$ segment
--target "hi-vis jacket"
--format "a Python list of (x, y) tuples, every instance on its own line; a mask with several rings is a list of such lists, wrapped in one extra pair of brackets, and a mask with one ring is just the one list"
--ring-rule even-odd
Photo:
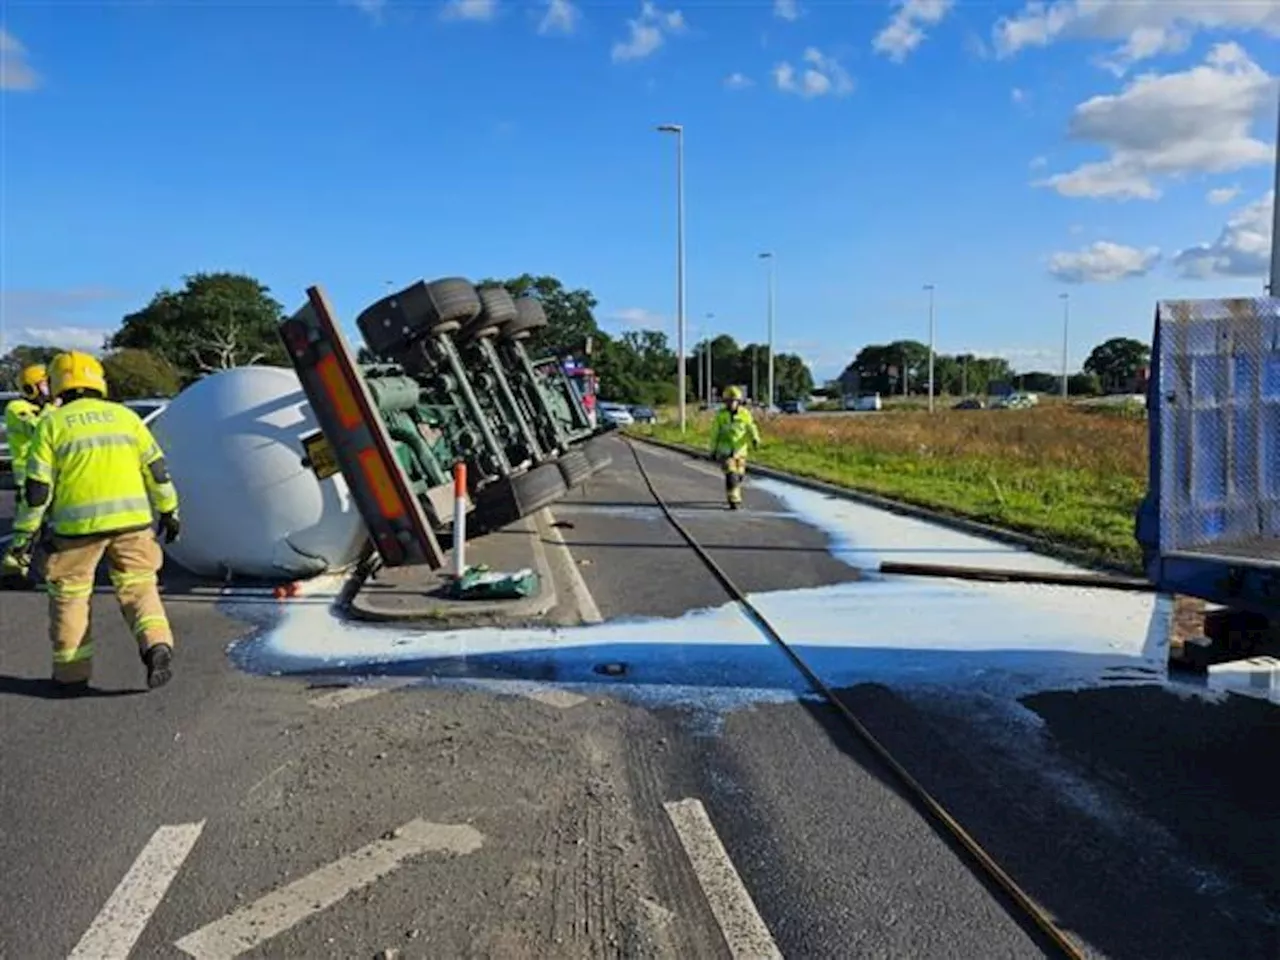
[(25, 497), (12, 528), (18, 533), (35, 534), (47, 510), (54, 534), (70, 538), (143, 530), (153, 523), (152, 509), (161, 514), (177, 511), (179, 501), (161, 451), (149, 430), (134, 411), (121, 404), (83, 396), (52, 410), (40, 418), (26, 464)]
[(760, 441), (759, 431), (749, 410), (744, 406), (740, 406), (733, 414), (726, 408), (722, 408), (717, 414), (712, 425), (711, 436), (712, 455), (718, 457), (740, 455), (744, 455), (748, 445), (758, 445)]
[(9, 445), (15, 486), (21, 496), (25, 480), (27, 461), (38, 423), (42, 413), (42, 407), (25, 399), (20, 398), (9, 402), (4, 410), (7, 440)]

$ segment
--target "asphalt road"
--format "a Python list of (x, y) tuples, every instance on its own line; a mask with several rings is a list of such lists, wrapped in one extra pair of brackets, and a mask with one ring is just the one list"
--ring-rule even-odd
[[(0, 956), (66, 957), (78, 943), (137, 938), (133, 956), (361, 957), (397, 949), (401, 956), (730, 957), (724, 933), (750, 941), (753, 929), (733, 882), (699, 873), (694, 864), (730, 865), (784, 957), (1038, 957), (1046, 950), (910, 803), (883, 769), (812, 701), (668, 706), (602, 691), (586, 697), (540, 688), (521, 696), (435, 685), (341, 691), (290, 678), (246, 676), (229, 665), (226, 646), (272, 616), (273, 600), (242, 598), (231, 608), (178, 577), (167, 578), (166, 600), (180, 643), (173, 684), (145, 694), (141, 667), (108, 591), (94, 598), (97, 696), (71, 702), (46, 699), (45, 601), (36, 593), (0, 593), (0, 896)], [(1242, 699), (1215, 706), (1152, 686), (1038, 694), (1026, 704), (1040, 720), (1038, 735), (1011, 731), (1008, 714), (962, 686), (945, 699), (890, 684), (842, 691), (868, 723), (1095, 957), (1278, 957), (1280, 824), (1268, 786), (1280, 735), (1275, 707)], [(725, 603), (724, 591), (662, 520), (621, 445), (612, 470), (554, 509), (561, 533), (603, 617), (672, 616)], [(725, 512), (715, 472), (667, 454), (645, 455), (659, 489), (730, 574), (752, 591), (846, 582), (857, 574), (830, 555), (825, 534), (786, 514), (775, 499), (749, 487), (746, 512)], [(725, 850), (692, 860), (666, 803), (698, 801)], [(679, 650), (673, 651), (669, 681), (681, 682)]]

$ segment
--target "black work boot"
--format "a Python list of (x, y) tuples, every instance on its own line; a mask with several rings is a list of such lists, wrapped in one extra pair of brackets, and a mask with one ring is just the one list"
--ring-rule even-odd
[(172, 651), (170, 646), (166, 644), (159, 644), (148, 649), (143, 657), (147, 670), (147, 684), (149, 689), (154, 689), (164, 685), (172, 678)]

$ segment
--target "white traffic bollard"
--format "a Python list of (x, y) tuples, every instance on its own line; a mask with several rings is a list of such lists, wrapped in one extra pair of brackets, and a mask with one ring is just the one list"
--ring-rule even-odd
[(453, 523), (453, 544), (452, 548), (453, 574), (455, 578), (462, 579), (465, 569), (466, 507), (467, 486), (465, 462), (458, 462), (454, 468), (454, 483), (455, 503)]

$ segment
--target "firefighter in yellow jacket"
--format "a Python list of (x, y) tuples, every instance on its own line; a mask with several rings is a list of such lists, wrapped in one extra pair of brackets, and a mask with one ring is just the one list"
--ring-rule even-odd
[(49, 601), (54, 683), (59, 691), (70, 693), (86, 689), (92, 672), (93, 642), (89, 634), (91, 601), (96, 570), (105, 554), (118, 602), (137, 642), (151, 689), (170, 680), (173, 637), (158, 591), (157, 577), (164, 557), (152, 527), (154, 510), (169, 543), (179, 536), (178, 501), (162, 452), (142, 420), (129, 408), (106, 400), (107, 386), (101, 364), (90, 355), (75, 351), (57, 355), (50, 364), (51, 389), (61, 404), (41, 419), (28, 457), (23, 500), (19, 508), (11, 550), (29, 562), (31, 540), (47, 511), (53, 537), (45, 572)]
[(723, 398), (725, 405), (717, 414), (712, 425), (711, 438), (711, 456), (722, 464), (724, 470), (726, 495), (729, 507), (736, 510), (742, 506), (742, 487), (745, 477), (748, 446), (758, 448), (760, 441), (759, 431), (750, 412), (742, 403), (742, 390), (734, 385), (724, 389)]
[[(22, 369), (18, 378), (19, 397), (8, 403), (4, 410), (7, 441), (9, 445), (13, 476), (18, 502), (22, 500), (24, 490), (27, 458), (41, 415), (47, 410), (50, 397), (45, 365), (33, 364)], [(0, 576), (19, 576), (25, 578), (28, 572), (27, 566), (21, 564), (7, 551), (0, 560)]]

